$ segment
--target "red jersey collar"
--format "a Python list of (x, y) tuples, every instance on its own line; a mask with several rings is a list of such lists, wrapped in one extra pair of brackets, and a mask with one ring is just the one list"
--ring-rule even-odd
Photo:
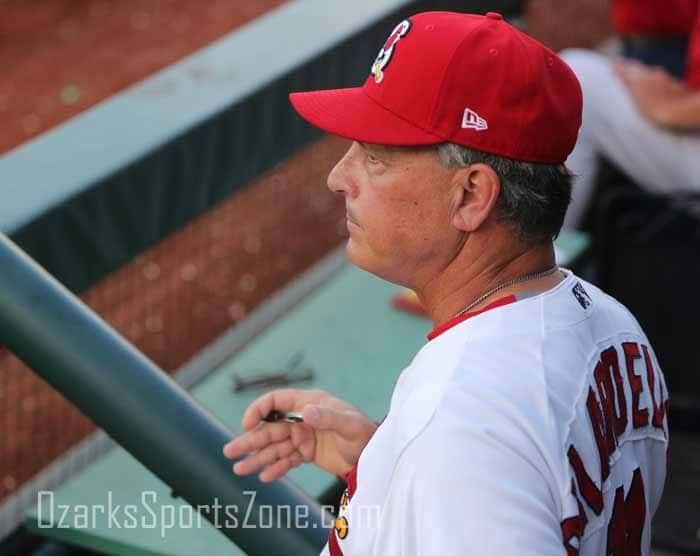
[(446, 331), (460, 323), (470, 318), (492, 309), (516, 302), (518, 298), (514, 295), (510, 295), (498, 299), (483, 308), (479, 310), (458, 315), (435, 328), (427, 334), (427, 338), (429, 341), (434, 339)]

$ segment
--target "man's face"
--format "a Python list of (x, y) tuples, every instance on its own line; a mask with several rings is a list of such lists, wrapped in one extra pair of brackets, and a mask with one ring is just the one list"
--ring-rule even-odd
[(328, 188), (345, 197), (349, 238), (347, 246), (348, 257), (354, 264), (387, 280), (412, 287), (421, 287), (447, 265), (458, 252), (465, 235), (452, 225), (452, 218), (460, 197), (451, 181), (456, 171), (443, 167), (434, 149), (427, 148), (385, 147), (354, 142), (329, 175)]

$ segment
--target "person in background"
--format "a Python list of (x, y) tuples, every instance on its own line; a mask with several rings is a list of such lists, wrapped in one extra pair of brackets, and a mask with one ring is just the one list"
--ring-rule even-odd
[(690, 36), (700, 0), (611, 0), (611, 16), (613, 27), (621, 39), (624, 58), (636, 60), (650, 66), (660, 66), (677, 78), (682, 78), (685, 73), (686, 59)]
[(571, 49), (560, 54), (576, 74), (583, 88), (583, 123), (575, 148), (565, 163), (570, 171), (577, 176), (572, 193), (572, 201), (565, 219), (564, 228), (579, 228), (594, 193), (594, 187), (601, 159), (606, 158), (644, 189), (656, 194), (700, 193), (700, 13), (695, 18), (688, 51), (685, 79), (676, 78), (662, 68), (645, 65), (635, 60), (614, 60), (594, 51)]

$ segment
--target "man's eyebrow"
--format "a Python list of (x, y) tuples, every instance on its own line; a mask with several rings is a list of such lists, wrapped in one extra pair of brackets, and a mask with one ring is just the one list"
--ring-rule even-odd
[(403, 154), (411, 154), (420, 153), (428, 151), (435, 151), (436, 145), (397, 146), (367, 143), (360, 141), (356, 141), (365, 151), (386, 160), (390, 160)]
[(389, 149), (380, 145), (372, 144), (359, 141), (358, 140), (358, 144), (366, 151), (377, 154), (381, 153), (386, 154), (390, 154)]

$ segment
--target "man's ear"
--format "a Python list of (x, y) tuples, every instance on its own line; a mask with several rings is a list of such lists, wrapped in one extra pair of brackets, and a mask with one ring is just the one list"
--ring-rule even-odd
[(500, 193), (501, 184), (498, 176), (491, 166), (483, 163), (475, 163), (466, 168), (458, 170), (453, 177), (453, 189), (455, 193), (455, 209), (452, 223), (458, 229), (465, 232), (472, 232), (478, 229), (488, 218), (493, 212)]

